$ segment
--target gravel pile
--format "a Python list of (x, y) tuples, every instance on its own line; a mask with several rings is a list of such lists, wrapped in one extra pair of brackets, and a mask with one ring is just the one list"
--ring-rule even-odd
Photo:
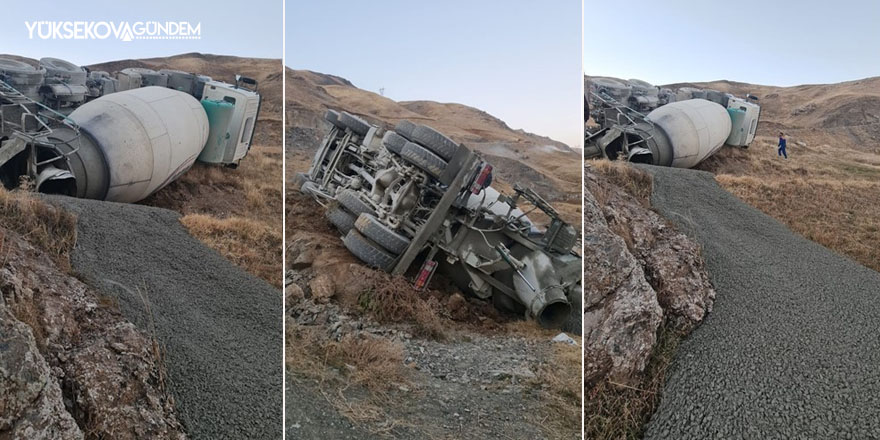
[(168, 378), (180, 420), (192, 439), (277, 439), (282, 433), (282, 294), (266, 282), (245, 272), (191, 236), (179, 222), (177, 212), (145, 206), (57, 197), (49, 199), (78, 215), (78, 241), (72, 256), (73, 268), (102, 294), (117, 300), (124, 315), (139, 327), (155, 336), (164, 350)]
[(654, 176), (653, 206), (701, 245), (717, 295), (714, 311), (681, 345), (668, 375), (661, 403), (648, 425), (645, 438), (877, 438), (880, 434), (880, 340), (877, 330), (880, 319), (880, 275), (815, 243), (798, 236), (774, 219), (743, 203), (721, 188), (710, 173), (682, 169), (646, 167)]

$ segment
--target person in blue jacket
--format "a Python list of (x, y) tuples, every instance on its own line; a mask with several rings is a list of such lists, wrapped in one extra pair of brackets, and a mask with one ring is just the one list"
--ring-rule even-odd
[(786, 160), (787, 158), (786, 147), (786, 139), (783, 132), (779, 132), (778, 151), (778, 156), (783, 156)]

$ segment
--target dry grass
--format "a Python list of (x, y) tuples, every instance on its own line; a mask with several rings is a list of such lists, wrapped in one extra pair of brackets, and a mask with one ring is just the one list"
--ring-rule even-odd
[(49, 254), (63, 270), (70, 270), (69, 256), (76, 242), (76, 216), (56, 206), (48, 204), (37, 198), (34, 194), (23, 190), (9, 191), (0, 186), (0, 224), (22, 235), (28, 242), (41, 248)]
[(345, 337), (338, 341), (331, 339), (324, 328), (300, 325), (288, 320), (286, 324), (286, 339), (285, 362), (286, 370), (293, 380), (309, 379), (317, 382), (319, 392), (328, 403), (335, 407), (337, 411), (352, 422), (360, 425), (376, 434), (387, 434), (396, 427), (401, 425), (401, 421), (393, 419), (386, 410), (390, 404), (388, 391), (407, 383), (407, 367), (403, 364), (404, 354), (402, 345), (380, 337)]
[(585, 438), (599, 440), (638, 439), (642, 437), (644, 426), (660, 402), (660, 393), (665, 382), (666, 372), (672, 361), (682, 336), (664, 325), (658, 329), (657, 341), (640, 383), (635, 386), (631, 386), (615, 383), (606, 379), (602, 380), (585, 390), (584, 425)]
[(236, 169), (227, 168), (196, 163), (194, 167), (179, 179), (148, 199), (144, 203), (177, 211), (183, 214), (181, 221), (190, 233), (250, 273), (265, 280), (280, 289), (284, 280), (280, 263), (283, 246), (282, 229), (282, 161), (280, 148), (274, 147), (255, 146)]
[(775, 218), (803, 236), (846, 256), (870, 268), (880, 271), (880, 202), (880, 154), (856, 150), (847, 146), (815, 145), (810, 137), (805, 148), (794, 143), (802, 138), (792, 136), (789, 141), (789, 160), (784, 160), (776, 155), (775, 139), (761, 138), (747, 150), (727, 149), (703, 167), (716, 173), (716, 180), (726, 189), (745, 202)]
[(582, 368), (582, 354), (581, 350), (582, 340), (576, 336), (577, 345), (559, 344), (554, 344), (552, 356), (539, 370), (533, 384), (543, 388), (542, 400), (545, 404), (540, 415), (542, 419), (540, 425), (547, 431), (549, 438), (569, 438), (573, 428), (581, 426), (581, 406), (583, 387)]
[(383, 338), (373, 337), (359, 337), (345, 336), (338, 342), (332, 342), (326, 346), (326, 358), (327, 362), (347, 372), (351, 384), (358, 384), (374, 390), (386, 389), (392, 385), (404, 382), (403, 346)]
[(320, 329), (304, 326), (289, 322), (287, 328), (285, 359), (286, 357), (287, 371), (326, 383), (335, 380), (330, 371), (331, 367), (343, 377), (346, 385), (361, 385), (374, 392), (383, 392), (406, 381), (406, 370), (403, 361), (403, 346), (386, 339), (377, 337), (361, 337), (345, 336), (338, 342), (331, 339)]
[[(602, 159), (589, 162), (590, 166), (599, 173), (600, 173), (613, 185), (632, 195), (642, 202), (643, 206), (649, 207), (653, 186), (653, 180), (650, 174), (640, 169), (636, 168), (629, 163), (624, 161), (611, 161)], [(598, 199), (602, 199), (602, 187), (596, 188), (598, 194), (594, 194)]]
[(250, 273), (268, 281), (276, 287), (281, 288), (281, 274), (279, 254), (282, 244), (281, 233), (270, 226), (255, 219), (240, 217), (218, 218), (202, 214), (192, 214), (182, 217), (180, 221), (186, 226), (190, 233), (227, 258)]
[(358, 306), (375, 320), (381, 323), (403, 323), (412, 325), (414, 333), (418, 336), (441, 340), (446, 338), (446, 327), (443, 320), (440, 316), (443, 307), (435, 297), (429, 296), (416, 290), (409, 281), (402, 277), (392, 277), (382, 273), (368, 274), (369, 282), (357, 298)]

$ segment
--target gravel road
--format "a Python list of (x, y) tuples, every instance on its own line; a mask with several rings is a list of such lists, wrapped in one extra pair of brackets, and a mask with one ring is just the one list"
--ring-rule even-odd
[(180, 223), (176, 212), (146, 206), (55, 197), (49, 199), (78, 215), (78, 240), (72, 256), (73, 269), (102, 294), (117, 299), (124, 315), (139, 327), (154, 334), (164, 349), (170, 390), (174, 398), (179, 418), (192, 439), (278, 439), (282, 431), (282, 294), (266, 282), (248, 274), (191, 236)]
[(681, 169), (646, 167), (654, 176), (653, 207), (703, 246), (710, 275), (718, 293), (714, 311), (692, 335), (682, 342), (668, 375), (661, 402), (647, 427), (646, 439), (734, 438), (880, 438), (880, 275), (790, 231), (785, 226), (742, 202), (720, 187), (710, 173)]

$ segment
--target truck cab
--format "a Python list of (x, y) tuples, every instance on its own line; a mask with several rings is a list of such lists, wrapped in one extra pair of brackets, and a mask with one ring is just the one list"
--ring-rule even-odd
[(260, 95), (254, 90), (243, 87), (238, 84), (234, 85), (217, 81), (207, 81), (202, 94), (202, 100), (224, 101), (234, 105), (233, 113), (228, 127), (229, 139), (221, 163), (235, 166), (246, 155), (252, 143), (254, 130), (260, 107)]

